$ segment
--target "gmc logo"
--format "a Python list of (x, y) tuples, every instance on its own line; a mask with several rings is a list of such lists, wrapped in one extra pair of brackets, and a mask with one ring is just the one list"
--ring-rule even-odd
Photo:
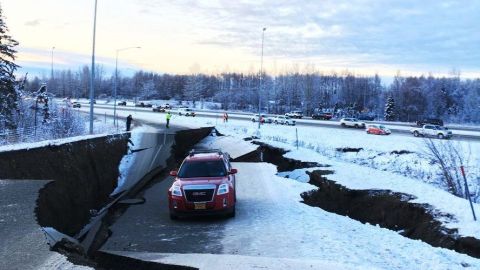
[(192, 195), (195, 196), (205, 196), (206, 194), (206, 192), (193, 192)]

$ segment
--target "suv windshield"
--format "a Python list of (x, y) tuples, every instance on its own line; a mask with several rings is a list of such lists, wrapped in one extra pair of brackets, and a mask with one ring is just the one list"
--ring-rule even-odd
[(223, 161), (221, 160), (209, 160), (207, 161), (188, 161), (184, 162), (179, 171), (178, 177), (183, 178), (211, 177), (222, 177), (228, 175)]

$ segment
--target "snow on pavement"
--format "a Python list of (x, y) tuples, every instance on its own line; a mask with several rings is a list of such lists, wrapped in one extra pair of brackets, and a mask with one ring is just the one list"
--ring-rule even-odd
[(228, 136), (208, 136), (199, 143), (196, 147), (208, 149), (220, 149), (225, 152), (229, 153), (230, 157), (233, 159), (237, 158), (252, 152), (256, 150), (259, 146)]
[(230, 255), (222, 254), (189, 254), (167, 253), (154, 253), (119, 251), (109, 252), (115, 254), (122, 256), (127, 256), (141, 260), (161, 263), (194, 267), (203, 270), (222, 270), (226, 269), (245, 270), (253, 269), (276, 270), (320, 269), (345, 270), (373, 270), (377, 268), (362, 266), (357, 266), (341, 263), (333, 260), (329, 261), (305, 259), (304, 258), (298, 259), (272, 258), (267, 257), (251, 256)]
[(222, 242), (224, 253), (237, 255), (282, 258), (335, 261), (344, 264), (357, 266), (362, 269), (367, 269), (371, 267), (383, 269), (458, 269), (467, 264), (473, 268), (480, 268), (480, 260), (442, 248), (435, 248), (421, 241), (406, 238), (393, 231), (375, 226), (361, 223), (347, 217), (327, 212), (319, 208), (307, 206), (301, 202), (300, 193), (317, 188), (309, 184), (294, 181), (276, 176), (277, 171), (274, 165), (263, 163), (233, 163), (233, 167), (239, 170), (237, 178), (237, 216), (228, 222)]

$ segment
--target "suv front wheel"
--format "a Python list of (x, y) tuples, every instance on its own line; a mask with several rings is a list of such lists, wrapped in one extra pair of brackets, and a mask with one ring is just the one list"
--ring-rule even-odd
[(236, 209), (234, 205), (232, 208), (232, 209), (227, 215), (228, 218), (232, 218), (235, 217), (236, 213)]

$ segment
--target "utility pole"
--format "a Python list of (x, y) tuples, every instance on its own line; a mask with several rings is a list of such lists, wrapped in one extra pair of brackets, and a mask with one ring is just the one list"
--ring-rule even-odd
[(265, 26), (262, 31), (262, 38), (261, 57), (260, 78), (259, 96), (258, 105), (258, 134), (260, 130), (261, 120), (261, 96), (263, 85), (263, 65), (264, 47), (264, 34), (266, 30)]
[[(54, 54), (55, 46), (53, 46), (51, 50), (51, 79), (50, 77), (51, 83), (50, 87), (53, 88), (54, 80), (54, 70), (53, 66)], [(45, 91), (48, 91), (48, 87), (47, 90)]]
[(116, 52), (115, 74), (114, 87), (114, 126), (118, 127), (118, 122), (116, 114), (117, 98), (117, 90), (118, 72), (118, 62), (119, 52), (126, 50), (133, 49), (139, 49), (142, 47), (126, 47), (128, 48), (117, 49)]
[(96, 29), (97, 8), (97, 0), (95, 0), (94, 15), (93, 35), (92, 56), (91, 79), (90, 77), (90, 123), (89, 130), (90, 134), (93, 134), (93, 123), (94, 103), (94, 86), (95, 66), (95, 49)]

